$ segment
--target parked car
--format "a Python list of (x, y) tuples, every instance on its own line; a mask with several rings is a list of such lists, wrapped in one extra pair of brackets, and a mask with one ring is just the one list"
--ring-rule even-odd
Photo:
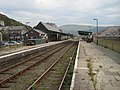
[(5, 43), (4, 46), (10, 46), (20, 44), (15, 41), (9, 41)]
[(21, 41), (15, 41), (19, 44), (23, 44), (23, 42)]
[(35, 41), (33, 40), (28, 40), (26, 44), (29, 46), (30, 45), (35, 45)]
[(4, 46), (5, 44), (4, 40), (3, 42), (2, 40), (0, 43), (0, 46)]

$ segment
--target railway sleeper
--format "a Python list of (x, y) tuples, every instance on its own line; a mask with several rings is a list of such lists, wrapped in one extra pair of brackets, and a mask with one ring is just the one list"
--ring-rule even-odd
[[(0, 87), (6, 87), (4, 84), (7, 82), (12, 82), (11, 79), (13, 79), (14, 81), (15, 77), (16, 77), (22, 74), (24, 73), (22, 72), (26, 72), (25, 71), (30, 69), (32, 67), (37, 65), (40, 61), (36, 62), (38, 63), (33, 64), (29, 67), (28, 67), (22, 71), (12, 75), (12, 76), (9, 77), (1, 81), (0, 82)], [(49, 57), (50, 56), (46, 56), (45, 58)], [(55, 52), (54, 51), (54, 53), (55, 53)], [(51, 54), (50, 53), (50, 55), (51, 55)]]
[(10, 83), (14, 83), (18, 82), (14, 79), (9, 79), (8, 83), (9, 82)]
[[(0, 88), (9, 88), (10, 86), (10, 85), (2, 83), (0, 83)], [(13, 80), (9, 79), (6, 81), (9, 83), (14, 83), (18, 82), (14, 79), (15, 80), (11, 79)]]
[(1, 83), (0, 84), (0, 88), (9, 88), (11, 86), (6, 84)]
[(13, 73), (3, 72), (1, 73), (0, 74), (6, 74), (13, 75)]

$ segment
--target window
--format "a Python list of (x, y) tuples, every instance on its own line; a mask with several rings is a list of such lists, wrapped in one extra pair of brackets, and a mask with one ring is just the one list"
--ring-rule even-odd
[(25, 35), (28, 36), (28, 34)]
[(45, 36), (45, 34), (41, 34), (41, 36)]
[(33, 39), (33, 36), (31, 36), (31, 39)]

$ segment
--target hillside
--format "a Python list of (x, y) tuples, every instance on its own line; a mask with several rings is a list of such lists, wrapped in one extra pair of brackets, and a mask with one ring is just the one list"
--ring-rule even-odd
[[(69, 33), (76, 35), (78, 34), (78, 31), (87, 31), (96, 32), (96, 27), (92, 26), (84, 25), (65, 25), (58, 27), (64, 31), (62, 32)], [(106, 27), (99, 27), (99, 31), (106, 29)]]
[(0, 20), (3, 21), (4, 21), (6, 27), (7, 26), (12, 26), (10, 25), (15, 26), (19, 26), (23, 25), (23, 24), (15, 20), (8, 17), (7, 16), (0, 13)]

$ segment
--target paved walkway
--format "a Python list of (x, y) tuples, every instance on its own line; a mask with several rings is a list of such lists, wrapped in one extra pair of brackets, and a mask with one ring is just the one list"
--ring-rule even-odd
[[(100, 46), (96, 46), (96, 44), (92, 43), (87, 43), (83, 41), (80, 41), (80, 50), (78, 56), (77, 67), (74, 72), (73, 80), (71, 88), (71, 90), (120, 90), (120, 54), (119, 54), (108, 49)], [(92, 81), (91, 79), (92, 77)]]

